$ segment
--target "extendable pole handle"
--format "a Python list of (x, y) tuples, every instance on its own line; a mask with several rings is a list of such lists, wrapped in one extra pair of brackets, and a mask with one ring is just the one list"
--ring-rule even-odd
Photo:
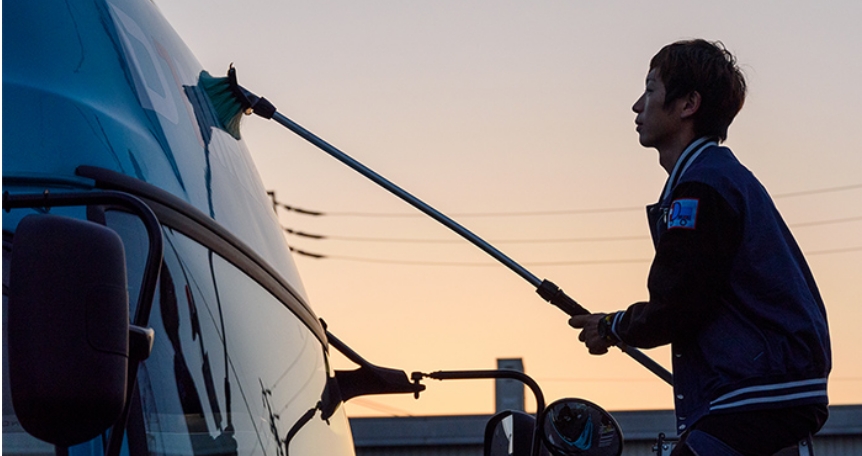
[[(537, 289), (537, 293), (544, 299), (562, 310), (570, 316), (585, 315), (592, 313), (581, 306), (553, 283), (545, 279)], [(673, 387), (673, 374), (641, 351), (634, 347), (619, 343), (617, 347), (667, 383)]]
[(586, 315), (591, 313), (580, 305), (552, 282), (544, 279), (537, 288), (536, 292), (544, 299), (562, 310), (567, 314), (571, 316)]
[(671, 386), (674, 386), (673, 374), (637, 348), (631, 347), (622, 343), (618, 343), (616, 346), (624, 352)]
[[(590, 312), (581, 306), (550, 281), (542, 280), (484, 240), (450, 218), (372, 170), (277, 111), (275, 107), (264, 98), (260, 98), (244, 89), (240, 88), (251, 103), (252, 110), (262, 117), (274, 120), (339, 161), (371, 180), (422, 212), (449, 228), (497, 260), (533, 285), (539, 295), (571, 316), (590, 314)], [(671, 374), (636, 348), (627, 347), (622, 350), (660, 377), (672, 384)]]

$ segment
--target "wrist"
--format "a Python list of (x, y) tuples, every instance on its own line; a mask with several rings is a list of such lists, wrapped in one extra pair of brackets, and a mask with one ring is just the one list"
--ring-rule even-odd
[(597, 322), (597, 326), (598, 334), (602, 339), (611, 344), (615, 344), (619, 342), (617, 338), (614, 334), (612, 330), (614, 315), (616, 314), (609, 314), (604, 316)]

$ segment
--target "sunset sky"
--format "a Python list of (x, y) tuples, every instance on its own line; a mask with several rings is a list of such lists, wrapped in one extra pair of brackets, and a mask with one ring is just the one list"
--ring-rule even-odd
[[(476, 233), (541, 278), (553, 280), (589, 310), (610, 312), (647, 298), (646, 277), (652, 252), (643, 206), (655, 202), (666, 177), (654, 150), (638, 146), (631, 106), (641, 94), (649, 60), (665, 43), (696, 37), (722, 41), (736, 55), (750, 86), (746, 104), (730, 129), (727, 145), (764, 182), (806, 254), (826, 303), (832, 333), (834, 363), (829, 392), (833, 404), (862, 404), (862, 203), (862, 51), (862, 1), (720, 1), (365, 1), (155, 0), (161, 10), (210, 73), (221, 75), (233, 61), (242, 85), (273, 102), (281, 112)], [(313, 308), (336, 335), (373, 363), (410, 372), (494, 367), (496, 358), (523, 357), (526, 372), (540, 383), (548, 400), (570, 396), (587, 398), (611, 410), (672, 408), (671, 388), (616, 349), (604, 357), (589, 356), (561, 311), (541, 300), (527, 282), (452, 232), (273, 122), (247, 117), (241, 130), (266, 185), (283, 204), (327, 214), (315, 217), (281, 210), (280, 220), (286, 228), (329, 237), (323, 241), (288, 235), (290, 246), (328, 258), (295, 257)], [(412, 396), (362, 397), (346, 404), (350, 416), (491, 413), (494, 406), (492, 381), (431, 382), (418, 402)], [(647, 352), (663, 365), (670, 366), (667, 348)], [(335, 367), (350, 368), (349, 360), (335, 358)]]

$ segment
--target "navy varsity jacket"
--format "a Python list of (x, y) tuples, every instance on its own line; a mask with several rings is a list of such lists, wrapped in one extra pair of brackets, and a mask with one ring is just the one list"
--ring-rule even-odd
[(827, 403), (827, 378), (831, 368), (830, 342), (824, 305), (803, 255), (768, 194), (753, 174), (737, 160), (730, 150), (704, 137), (691, 144), (677, 161), (658, 203), (647, 208), (656, 253), (648, 276), (649, 301), (636, 303), (612, 316), (611, 332), (622, 342), (635, 347), (648, 348), (671, 343), (673, 360), (675, 409), (680, 434), (705, 414)]

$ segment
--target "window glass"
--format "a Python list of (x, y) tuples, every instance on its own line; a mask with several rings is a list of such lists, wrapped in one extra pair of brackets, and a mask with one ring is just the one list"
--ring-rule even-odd
[(138, 377), (138, 387), (147, 448), (151, 454), (191, 455), (196, 454), (234, 454), (235, 446), (228, 424), (229, 407), (226, 376), (224, 340), (219, 308), (206, 249), (166, 230), (164, 260), (149, 323), (157, 334), (150, 358), (142, 364)]
[[(324, 347), (311, 331), (285, 305), (229, 261), (185, 236), (164, 227), (164, 261), (148, 324), (156, 331), (152, 355), (140, 365), (122, 456), (146, 454), (171, 456), (234, 455), (287, 455), (285, 442), (290, 434), (289, 453), (295, 455), (353, 455), (352, 439), (343, 406), (326, 422), (316, 408), (327, 386), (328, 370)], [(106, 212), (106, 224), (122, 236), (126, 251), (130, 300), (133, 307), (137, 299), (148, 245), (145, 230), (137, 217), (117, 211)], [(15, 419), (6, 375), (3, 379), (3, 455), (55, 455), (54, 447), (27, 434)], [(4, 235), (3, 258), (3, 337), (6, 333), (9, 256), (12, 237)], [(101, 456), (106, 435), (69, 449), (69, 456)], [(5, 339), (2, 370), (8, 373)]]
[(126, 258), (127, 279), (129, 296), (130, 312), (130, 318), (134, 319), (138, 298), (142, 283), (142, 279), (149, 247), (149, 242), (146, 229), (140, 218), (136, 215), (120, 211), (110, 210), (104, 212), (105, 224), (119, 234), (123, 241)]
[[(183, 235), (166, 230), (165, 261), (150, 321), (157, 338), (151, 357), (144, 363), (138, 377), (142, 415), (150, 455), (222, 455), (285, 454), (284, 441), (293, 425), (319, 402), (327, 382), (327, 369), (322, 346), (310, 330), (282, 303), (231, 263)], [(346, 420), (341, 413), (326, 423), (317, 411), (313, 418), (297, 430), (290, 447), (291, 454), (352, 454), (352, 444)]]

